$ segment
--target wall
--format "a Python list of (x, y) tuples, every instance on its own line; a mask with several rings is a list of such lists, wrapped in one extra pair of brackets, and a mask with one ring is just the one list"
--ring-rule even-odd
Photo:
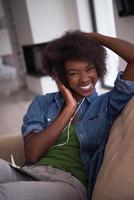
[(12, 49), (10, 40), (8, 32), (6, 26), (6, 24), (4, 16), (3, 5), (1, 0), (0, 1), (0, 56), (6, 56), (4, 55), (12, 54)]
[[(102, 1), (98, 0), (94, 0), (95, 13), (96, 17), (96, 22), (97, 32), (101, 33), (105, 35), (116, 37), (116, 30), (114, 18), (114, 13), (112, 1), (113, 0), (109, 0), (105, 1), (105, 5), (104, 2), (102, 5)], [(107, 87), (112, 87), (114, 86), (114, 82), (118, 72), (118, 67), (119, 59), (117, 55), (110, 50), (106, 48), (108, 56), (107, 57), (107, 70), (108, 72), (106, 77), (104, 81), (104, 85)]]
[(0, 18), (3, 17), (4, 14), (2, 5), (2, 1), (0, 0)]
[(6, 28), (2, 28), (4, 29), (0, 29), (0, 56), (4, 56), (7, 55), (12, 54), (12, 49), (10, 41), (8, 32)]
[(79, 28), (75, 2), (74, 0), (67, 0), (69, 1), (63, 0), (40, 0), (36, 1), (30, 0), (26, 0), (27, 7), (31, 29), (33, 36), (33, 42), (35, 43), (39, 43), (51, 40), (52, 39), (59, 36), (65, 31), (69, 29), (74, 29)]
[(89, 0), (80, 1), (82, 0), (76, 0), (77, 15), (79, 24), (79, 29), (86, 32), (92, 32), (93, 30), (91, 17), (90, 10)]
[[(122, 17), (119, 17), (117, 9), (115, 0), (113, 0), (114, 16), (116, 31), (117, 38), (118, 37), (124, 39), (133, 43), (134, 43), (134, 15)], [(124, 70), (124, 69), (126, 65), (126, 64), (124, 60), (120, 59), (119, 66), (119, 70)]]
[(33, 43), (33, 39), (31, 29), (28, 13), (26, 5), (25, 0), (21, 1), (21, 0), (20, 1), (16, 0), (11, 0), (12, 5), (12, 9), (15, 23), (16, 28), (18, 37), (19, 39), (20, 44), (22, 45), (26, 44), (30, 44)]

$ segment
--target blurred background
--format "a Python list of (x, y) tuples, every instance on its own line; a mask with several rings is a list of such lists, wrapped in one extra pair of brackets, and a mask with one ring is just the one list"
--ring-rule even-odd
[[(111, 36), (118, 37), (134, 43), (134, 0), (37, 0), (0, 0), (0, 120), (1, 124), (0, 129), (0, 134), (20, 134), (20, 128), (24, 114), (35, 95), (42, 94), (49, 92), (57, 91), (57, 87), (54, 81), (43, 73), (42, 64), (42, 51), (46, 44), (51, 40), (62, 35), (65, 31), (78, 29), (87, 32), (97, 31), (97, 32)], [(125, 69), (125, 62), (112, 52), (107, 49), (108, 56), (107, 61), (108, 74), (103, 81), (99, 82), (96, 87), (99, 94), (109, 91), (113, 87), (117, 72)]]

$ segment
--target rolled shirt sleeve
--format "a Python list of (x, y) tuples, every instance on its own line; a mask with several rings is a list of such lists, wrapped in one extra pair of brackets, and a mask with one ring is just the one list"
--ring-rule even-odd
[(125, 80), (120, 77), (123, 75), (123, 72), (119, 72), (119, 73), (115, 82), (115, 86), (118, 91), (123, 92), (126, 94), (134, 94), (134, 81)]
[(46, 113), (44, 107), (45, 109), (45, 103), (41, 97), (42, 96), (37, 96), (32, 102), (29, 107), (27, 112), (23, 119), (23, 124), (21, 129), (22, 131), (22, 135), (25, 136), (32, 132), (37, 133), (43, 130), (46, 126)]
[(108, 117), (112, 120), (108, 120), (112, 122), (111, 123), (111, 125), (113, 121), (118, 115), (126, 105), (130, 99), (134, 96), (134, 83), (133, 81), (125, 80), (122, 78), (123, 72), (119, 72), (119, 73), (115, 81), (115, 83), (113, 89), (109, 92), (108, 101), (108, 106), (107, 104), (108, 110)]

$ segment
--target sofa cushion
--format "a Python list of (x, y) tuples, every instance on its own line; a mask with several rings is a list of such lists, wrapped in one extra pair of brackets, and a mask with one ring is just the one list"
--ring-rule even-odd
[(10, 135), (1, 135), (0, 138), (0, 158), (4, 159), (10, 162), (11, 160), (11, 153), (13, 156), (16, 164), (21, 165), (23, 165), (25, 161), (24, 154), (24, 149), (22, 136), (19, 134), (14, 134)]
[(129, 102), (120, 115), (114, 123), (110, 132), (110, 136), (105, 150), (104, 159), (99, 173), (96, 182), (93, 193), (92, 200), (133, 200), (134, 198), (134, 96)]

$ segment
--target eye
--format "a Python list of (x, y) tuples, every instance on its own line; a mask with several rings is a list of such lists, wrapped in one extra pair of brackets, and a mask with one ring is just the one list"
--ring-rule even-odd
[(89, 71), (94, 68), (96, 67), (92, 64), (88, 66), (87, 71)]
[(78, 76), (79, 74), (79, 72), (68, 72), (68, 75), (71, 76)]

